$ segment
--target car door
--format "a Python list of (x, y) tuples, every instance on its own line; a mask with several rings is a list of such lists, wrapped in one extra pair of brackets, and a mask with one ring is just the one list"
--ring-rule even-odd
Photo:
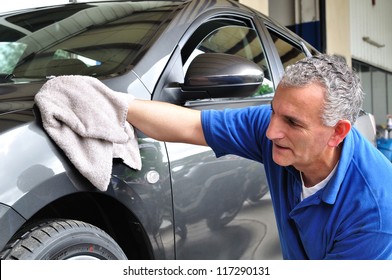
[[(281, 259), (280, 248), (272, 205), (262, 164), (231, 155), (217, 159), (211, 149), (207, 147), (175, 143), (166, 143), (171, 174), (175, 227), (176, 258), (182, 259)], [(234, 108), (270, 103), (275, 87), (270, 68), (270, 63), (264, 49), (261, 38), (250, 18), (232, 15), (228, 16), (219, 15), (206, 20), (190, 33), (184, 36), (185, 40), (180, 43), (163, 76), (165, 77), (154, 94), (154, 99), (179, 104), (196, 110)], [(263, 84), (260, 90), (248, 96), (236, 96), (235, 92), (230, 93), (231, 98), (210, 99), (203, 94), (191, 100), (181, 99), (181, 91), (178, 85), (183, 82), (190, 63), (200, 53), (222, 53), (245, 57), (259, 65), (264, 72)]]

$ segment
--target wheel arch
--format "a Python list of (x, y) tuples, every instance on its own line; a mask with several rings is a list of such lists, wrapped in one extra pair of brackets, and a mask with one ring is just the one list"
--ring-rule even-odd
[(51, 219), (73, 219), (89, 223), (100, 228), (110, 235), (120, 246), (129, 259), (153, 259), (152, 247), (145, 231), (143, 227), (134, 214), (122, 204), (110, 196), (96, 192), (78, 192), (61, 197), (45, 206), (27, 220), (23, 227), (42, 220)]

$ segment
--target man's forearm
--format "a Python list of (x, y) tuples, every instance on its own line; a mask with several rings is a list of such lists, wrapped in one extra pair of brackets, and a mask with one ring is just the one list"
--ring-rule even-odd
[(178, 142), (201, 145), (206, 145), (206, 143), (201, 124), (201, 112), (163, 102), (154, 101), (138, 100), (137, 99), (130, 102), (128, 109), (127, 121), (148, 136), (157, 140), (172, 142)]

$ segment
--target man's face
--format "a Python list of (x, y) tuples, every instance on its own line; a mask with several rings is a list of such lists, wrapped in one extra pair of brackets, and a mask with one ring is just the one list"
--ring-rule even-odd
[(297, 88), (291, 88), (278, 86), (273, 100), (271, 104), (272, 110), (271, 120), (266, 135), (273, 143), (273, 148), (272, 152), (274, 162), (282, 166), (287, 166), (291, 165), (301, 172), (309, 169), (307, 168), (318, 166), (318, 164), (329, 160), (330, 156), (330, 150), (328, 144), (329, 140), (334, 133), (334, 128), (325, 126), (322, 122), (322, 114), (324, 99), (324, 95), (323, 88), (317, 84), (313, 84), (305, 87)]

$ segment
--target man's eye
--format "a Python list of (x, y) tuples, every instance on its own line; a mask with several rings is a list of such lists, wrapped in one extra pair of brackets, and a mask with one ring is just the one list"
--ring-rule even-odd
[(299, 126), (299, 124), (292, 119), (288, 118), (287, 121), (287, 123), (291, 126)]

